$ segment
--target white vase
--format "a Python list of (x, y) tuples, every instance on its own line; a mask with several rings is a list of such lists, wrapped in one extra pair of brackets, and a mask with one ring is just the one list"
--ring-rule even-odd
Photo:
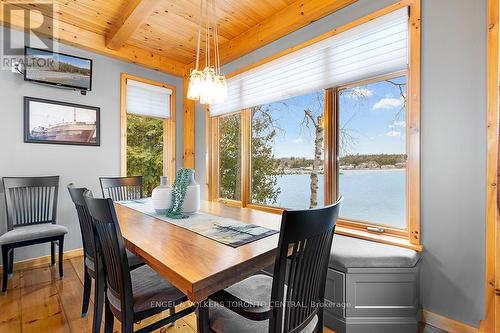
[(185, 213), (190, 214), (198, 212), (200, 209), (200, 185), (196, 181), (194, 176), (194, 172), (193, 170), (190, 183), (187, 188), (182, 210), (184, 214)]
[(167, 210), (171, 207), (172, 199), (172, 189), (168, 182), (168, 177), (162, 176), (160, 179), (160, 185), (152, 190), (152, 201), (153, 207), (158, 214), (165, 214)]

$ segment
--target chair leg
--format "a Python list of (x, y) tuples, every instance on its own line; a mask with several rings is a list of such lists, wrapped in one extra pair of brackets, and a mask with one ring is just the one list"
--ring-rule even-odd
[(102, 318), (103, 307), (105, 295), (104, 288), (105, 283), (104, 278), (102, 272), (96, 272), (96, 276), (94, 288), (94, 307), (93, 328), (93, 332), (99, 332), (100, 330)]
[(88, 310), (89, 305), (91, 288), (92, 282), (92, 278), (89, 274), (84, 264), (84, 279), (83, 288), (84, 286), (83, 295), (83, 301), (82, 306), (81, 317), (86, 317)]
[(121, 322), (121, 332), (124, 333), (133, 333), (133, 322), (125, 320), (126, 321)]
[(321, 333), (323, 332), (323, 326), (324, 328), (323, 319), (323, 308), (322, 308), (317, 312), (318, 320), (316, 328), (316, 332)]
[(10, 248), (9, 255), (9, 269), (8, 271), (10, 275), (13, 274), (14, 255), (14, 248), (12, 248), (11, 250)]
[(104, 333), (112, 333), (113, 331), (114, 317), (111, 311), (108, 301), (106, 299), (105, 304), (105, 329)]
[(64, 250), (63, 252), (64, 244), (64, 236), (60, 238), (59, 238), (58, 242), (59, 248), (59, 274), (62, 279), (63, 276), (63, 256)]
[(209, 325), (209, 304), (208, 300), (204, 300), (198, 304), (196, 309), (197, 321), (197, 332), (200, 333), (205, 333), (210, 332)]
[(9, 248), (5, 246), (2, 246), (2, 257), (3, 269), (2, 288), (2, 292), (5, 292), (7, 289), (8, 276), (9, 264), (8, 256)]
[(51, 241), (50, 243), (51, 247), (51, 265), (54, 266), (56, 262), (55, 259), (55, 242)]
[[(171, 307), (167, 308), (169, 309), (169, 316), (171, 316), (175, 314), (175, 307)], [(174, 321), (170, 324), (173, 326), (175, 326), (176, 321)]]

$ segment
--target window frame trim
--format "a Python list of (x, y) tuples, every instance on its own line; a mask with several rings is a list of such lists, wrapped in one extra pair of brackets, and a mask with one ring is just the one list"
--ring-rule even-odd
[[(344, 219), (338, 219), (337, 233), (375, 241), (409, 248), (420, 251), (422, 247), (420, 236), (420, 95), (421, 39), (420, 27), (421, 17), (421, 0), (402, 0), (312, 39), (233, 72), (226, 77), (231, 77), (281, 57), (297, 50), (401, 8), (407, 7), (409, 12), (409, 24), (408, 66), (407, 70), (388, 74), (331, 88), (325, 90), (324, 116), (325, 124), (324, 170), (325, 174), (325, 204), (331, 204), (336, 196), (338, 181), (337, 139), (338, 107), (337, 93), (339, 89), (383, 78), (406, 75), (407, 79), (406, 134), (406, 152), (407, 156), (406, 175), (406, 229), (397, 229), (364, 221), (356, 221)], [(214, 135), (214, 124), (218, 125), (218, 117), (210, 117), (207, 107), (207, 147), (207, 165), (208, 173), (207, 181), (208, 197), (210, 201), (226, 202), (233, 206), (256, 209), (278, 214), (284, 212), (282, 208), (251, 203), (250, 197), (251, 157), (250, 147), (243, 147), (251, 143), (251, 116), (249, 109), (233, 112), (240, 114), (241, 119), (242, 165), (241, 175), (242, 179), (242, 190), (241, 201), (230, 200), (217, 198), (218, 190), (218, 164), (214, 164), (214, 160), (218, 160), (218, 155), (213, 154), (218, 151), (218, 137)], [(368, 230), (368, 226), (384, 227), (384, 232), (379, 234)]]
[(157, 118), (163, 120), (163, 175), (169, 176), (169, 181), (173, 183), (175, 176), (176, 169), (175, 160), (175, 146), (176, 142), (175, 138), (176, 108), (176, 87), (166, 83), (152, 80), (123, 72), (120, 76), (120, 176), (124, 177), (127, 176), (127, 123), (126, 100), (126, 89), (127, 79), (129, 79), (156, 86), (171, 89), (172, 93), (170, 99), (170, 118)]

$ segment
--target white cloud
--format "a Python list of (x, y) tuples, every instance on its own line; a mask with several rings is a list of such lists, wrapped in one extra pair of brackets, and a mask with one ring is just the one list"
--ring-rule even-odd
[(372, 110), (383, 109), (389, 109), (393, 108), (400, 107), (402, 106), (404, 102), (403, 98), (398, 98), (400, 99), (394, 98), (383, 98), (376, 102), (373, 107)]
[(364, 88), (355, 88), (348, 90), (348, 95), (350, 98), (369, 97), (373, 96), (374, 92), (371, 90)]
[(299, 138), (294, 139), (293, 142), (296, 143), (302, 143), (303, 141), (303, 139), (299, 137)]
[(399, 131), (392, 130), (386, 133), (386, 135), (390, 137), (397, 137), (401, 136), (401, 132)]

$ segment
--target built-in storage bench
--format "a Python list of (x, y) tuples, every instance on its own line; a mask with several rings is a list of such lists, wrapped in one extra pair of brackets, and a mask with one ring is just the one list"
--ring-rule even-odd
[(336, 235), (334, 239), (327, 277), (325, 297), (328, 304), (324, 312), (324, 324), (339, 333), (409, 333), (418, 331), (419, 307), (419, 272), (420, 254), (416, 251), (344, 236)]

